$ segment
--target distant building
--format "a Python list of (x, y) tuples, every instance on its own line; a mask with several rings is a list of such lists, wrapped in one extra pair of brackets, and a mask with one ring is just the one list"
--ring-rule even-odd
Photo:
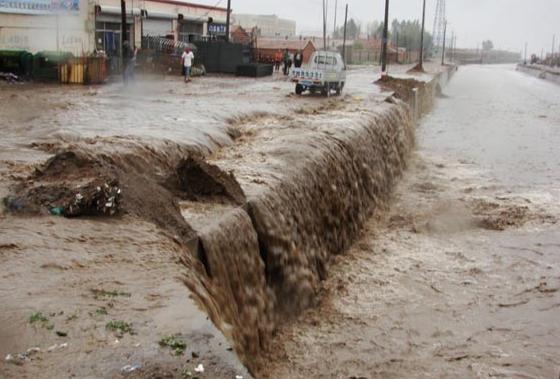
[(277, 51), (283, 52), (287, 49), (292, 55), (298, 52), (302, 52), (304, 64), (308, 62), (311, 56), (317, 49), (314, 42), (312, 40), (294, 39), (289, 40), (283, 39), (269, 39), (259, 38), (256, 42), (258, 58), (262, 62), (272, 62)]
[(291, 20), (279, 18), (277, 15), (262, 15), (240, 14), (234, 14), (232, 16), (232, 21), (234, 25), (240, 25), (246, 30), (250, 30), (255, 27), (257, 27), (261, 37), (272, 38), (293, 38), (296, 34), (296, 22)]
[[(118, 56), (120, 51), (121, 33), (121, 9), (119, 0), (0, 0), (0, 49), (23, 49), (34, 53), (41, 50), (62, 51), (80, 55), (90, 53), (96, 49), (106, 51), (109, 55)], [(143, 37), (147, 36), (162, 37), (179, 41), (189, 42), (200, 37), (225, 37), (227, 12), (225, 8), (216, 7), (177, 0), (144, 0), (132, 2), (127, 1), (126, 15), (127, 33), (133, 45), (140, 46)]]
[(250, 33), (248, 32), (242, 27), (238, 25), (235, 25), (231, 27), (231, 41), (235, 43), (240, 43), (246, 45), (250, 44), (252, 41), (252, 37)]

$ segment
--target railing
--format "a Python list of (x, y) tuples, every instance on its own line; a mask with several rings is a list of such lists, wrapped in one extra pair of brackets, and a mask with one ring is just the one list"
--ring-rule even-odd
[(154, 51), (157, 53), (166, 54), (181, 54), (184, 49), (188, 48), (196, 51), (196, 46), (193, 44), (180, 41), (174, 41), (174, 40), (161, 37), (148, 36), (144, 36), (142, 39), (142, 49), (146, 49)]

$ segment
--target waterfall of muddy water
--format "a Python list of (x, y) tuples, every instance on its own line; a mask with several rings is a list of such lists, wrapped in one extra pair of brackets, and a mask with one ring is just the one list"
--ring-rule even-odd
[(201, 241), (200, 249), (206, 269), (207, 279), (202, 279), (203, 291), (189, 278), (184, 279), (187, 285), (199, 297), (212, 320), (227, 336), (237, 342), (237, 351), (244, 361), (249, 361), (263, 349), (268, 338), (272, 334), (274, 295), (268, 288), (265, 278), (265, 267), (260, 255), (257, 236), (248, 214), (241, 209), (226, 206), (218, 207), (212, 206), (209, 210), (192, 203), (183, 203), (183, 215), (188, 218), (199, 234)]
[[(228, 134), (237, 140), (232, 144), (214, 152), (205, 162), (198, 158), (196, 147), (161, 139), (106, 137), (69, 142), (37, 143), (34, 147), (55, 155), (44, 166), (14, 187), (15, 204), (25, 204), (23, 211), (41, 213), (66, 203), (79, 191), (98, 187), (100, 177), (121, 189), (120, 212), (154, 223), (185, 251), (181, 258), (185, 268), (183, 280), (212, 320), (233, 343), (237, 353), (252, 372), (257, 373), (264, 366), (258, 355), (268, 344), (276, 327), (315, 303), (320, 282), (327, 277), (330, 257), (345, 251), (358, 236), (365, 222), (378, 210), (383, 208), (397, 179), (404, 169), (415, 140), (415, 129), (407, 91), (420, 83), (414, 80), (403, 84), (398, 80), (386, 85), (391, 89), (399, 88), (403, 100), (371, 95), (365, 100), (348, 96), (334, 100), (322, 101), (318, 107), (301, 108), (288, 115), (259, 114), (234, 120)], [(431, 104), (436, 80), (421, 88), (422, 112)]]
[[(327, 275), (329, 258), (333, 255), (341, 253), (355, 240), (362, 226), (375, 210), (383, 206), (395, 181), (406, 165), (407, 156), (414, 144), (414, 128), (408, 107), (403, 102), (375, 104), (374, 110), (357, 107), (347, 99), (344, 106), (336, 110), (336, 116), (325, 112), (312, 115), (296, 115), (289, 117), (261, 116), (254, 120), (246, 119), (236, 124), (240, 131), (242, 141), (218, 152), (209, 161), (226, 171), (232, 171), (247, 195), (247, 211), (253, 225), (239, 213), (232, 214), (225, 212), (220, 221), (201, 236), (213, 301), (207, 308), (211, 315), (217, 308), (220, 313), (218, 324), (225, 322), (233, 326), (240, 354), (252, 372), (258, 372), (263, 363), (258, 361), (258, 348), (266, 345), (279, 322), (292, 319), (302, 310), (315, 304), (319, 284)], [(187, 220), (189, 211), (184, 211)]]
[[(220, 151), (209, 159), (210, 165), (193, 158), (193, 151), (167, 141), (159, 148), (131, 142), (114, 151), (112, 139), (99, 139), (93, 145), (75, 144), (45, 148), (59, 152), (15, 191), (30, 211), (56, 206), (61, 199), (98, 177), (108, 177), (123, 189), (122, 210), (156, 223), (193, 253), (182, 257), (187, 269), (184, 280), (216, 325), (235, 342), (236, 352), (253, 372), (259, 371), (258, 354), (267, 344), (280, 320), (288, 320), (307, 307), (314, 305), (319, 282), (327, 276), (329, 258), (344, 251), (355, 239), (364, 223), (386, 200), (396, 179), (405, 167), (408, 154), (414, 143), (414, 127), (408, 105), (396, 100), (374, 104), (374, 110), (347, 99), (331, 103), (312, 114), (301, 112), (292, 117), (259, 116), (254, 120), (248, 118), (235, 124), (240, 134), (239, 142)], [(239, 207), (243, 200), (236, 178), (247, 196), (246, 207)], [(197, 187), (200, 193), (184, 192)]]

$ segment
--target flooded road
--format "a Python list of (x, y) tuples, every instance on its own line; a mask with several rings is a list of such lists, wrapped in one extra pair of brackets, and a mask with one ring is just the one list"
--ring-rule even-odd
[[(334, 206), (342, 198), (347, 206), (356, 203), (372, 206), (367, 196), (376, 191), (361, 191), (346, 198), (337, 196), (327, 175), (345, 166), (350, 177), (340, 176), (341, 187), (373, 176), (356, 161), (382, 157), (382, 144), (370, 143), (351, 159), (347, 151), (359, 145), (358, 138), (369, 128), (371, 141), (382, 140), (393, 148), (393, 163), (378, 159), (370, 166), (400, 171), (402, 154), (411, 147), (412, 124), (404, 106), (384, 101), (390, 94), (371, 84), (377, 73), (362, 68), (350, 74), (349, 95), (330, 99), (314, 96), (295, 97), (293, 84), (283, 78), (246, 79), (214, 76), (197, 80), (187, 86), (178, 78), (158, 82), (143, 80), (127, 90), (117, 84), (92, 88), (39, 85), (4, 86), (0, 92), (0, 128), (4, 134), (0, 142), (0, 227), (0, 299), (4, 307), (0, 313), (0, 377), (56, 377), (63, 373), (78, 377), (122, 377), (131, 369), (139, 377), (153, 377), (152, 373), (187, 378), (202, 363), (208, 378), (252, 377), (241, 362), (249, 366), (259, 348), (272, 336), (274, 293), (267, 286), (255, 228), (247, 212), (240, 207), (246, 200), (232, 173), (236, 175), (253, 202), (261, 200), (258, 193), (268, 186), (267, 195), (292, 213), (280, 220), (278, 210), (262, 213), (275, 222), (292, 221), (297, 213), (307, 216), (297, 219), (301, 226), (314, 225), (313, 230), (303, 229), (298, 243), (310, 241), (321, 229), (324, 220), (300, 205), (312, 202), (313, 191), (322, 191), (324, 202), (312, 209), (317, 213), (326, 208), (340, 219), (340, 207)], [(192, 157), (200, 152), (229, 166), (227, 171), (201, 164)], [(356, 231), (365, 217), (326, 224), (332, 227), (353, 225)], [(313, 289), (303, 288), (297, 276), (293, 286), (305, 289), (306, 297), (295, 301), (307, 304)], [(287, 188), (298, 185), (288, 199), (278, 197), (279, 187)], [(113, 217), (99, 213), (99, 207), (121, 207)], [(285, 241), (293, 241), (290, 225), (284, 224)], [(77, 218), (66, 218), (82, 206), (87, 210)], [(294, 273), (310, 270), (293, 260)], [(351, 232), (342, 239), (328, 242), (350, 244)], [(293, 242), (286, 245), (288, 254), (295, 251)], [(379, 192), (388, 193), (388, 187), (377, 184)], [(306, 169), (308, 182), (298, 179)], [(395, 176), (381, 173), (387, 183)], [(306, 185), (312, 177), (317, 185)], [(247, 178), (241, 174), (254, 170)], [(315, 284), (319, 278), (308, 277)]]
[(560, 229), (558, 225), (560, 192), (560, 169), (557, 148), (560, 143), (560, 92), (556, 86), (522, 74), (507, 66), (463, 66), (444, 90), (448, 98), (440, 99), (432, 113), (423, 119), (418, 128), (418, 150), (396, 192), (392, 205), (386, 213), (370, 221), (362, 237), (347, 254), (336, 257), (322, 288), (321, 305), (301, 316), (296, 323), (281, 329), (271, 350), (268, 377), (310, 378), (404, 378), (458, 377), (557, 378), (560, 371), (560, 269), (557, 264), (560, 253)]

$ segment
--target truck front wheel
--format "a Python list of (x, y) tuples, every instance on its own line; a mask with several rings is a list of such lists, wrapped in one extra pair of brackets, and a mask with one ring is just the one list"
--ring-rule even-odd
[(295, 91), (295, 92), (297, 95), (301, 95), (303, 93), (304, 89), (304, 87), (300, 84), (296, 84)]

